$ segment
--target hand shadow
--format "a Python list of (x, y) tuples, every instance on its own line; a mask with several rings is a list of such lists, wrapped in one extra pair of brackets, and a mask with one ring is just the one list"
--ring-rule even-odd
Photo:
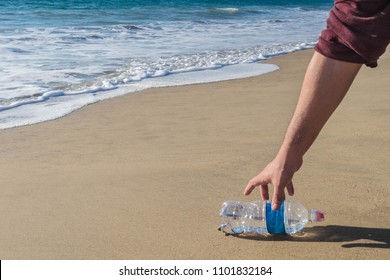
[[(353, 248), (358, 247), (375, 248), (390, 249), (390, 229), (378, 228), (351, 227), (345, 226), (329, 225), (327, 226), (315, 226), (310, 228), (306, 228), (297, 234), (291, 235), (273, 235), (269, 236), (259, 235), (236, 235), (235, 237), (252, 240), (265, 241), (281, 241), (304, 242), (352, 242), (354, 243), (343, 244), (342, 248)], [(371, 242), (364, 242), (363, 240), (369, 241)], [(378, 243), (372, 243), (373, 241)]]

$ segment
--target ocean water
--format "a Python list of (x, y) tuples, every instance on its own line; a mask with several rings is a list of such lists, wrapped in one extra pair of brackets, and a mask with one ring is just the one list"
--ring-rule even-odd
[(88, 0), (68, 0), (60, 1), (38, 0), (1, 0), (0, 5), (0, 129), (35, 123), (61, 117), (81, 107), (101, 100), (152, 87), (200, 83), (253, 76), (277, 70), (276, 65), (255, 63), (273, 56), (313, 47), (321, 31), (325, 26), (325, 20), (334, 1), (328, 0), (298, 1), (274, 0), (213, 1), (209, 0), (146, 1), (114, 0), (110, 1)]

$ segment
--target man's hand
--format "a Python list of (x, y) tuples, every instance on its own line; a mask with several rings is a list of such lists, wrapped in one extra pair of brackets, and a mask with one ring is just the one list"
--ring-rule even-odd
[(259, 187), (262, 200), (269, 200), (269, 190), (268, 185), (272, 183), (274, 190), (272, 201), (272, 209), (275, 210), (279, 209), (282, 203), (285, 199), (285, 194), (284, 189), (286, 188), (289, 195), (292, 196), (294, 193), (294, 189), (292, 181), (293, 176), (295, 172), (299, 169), (302, 164), (302, 159), (297, 164), (289, 165), (283, 163), (276, 158), (271, 162), (256, 176), (249, 181), (244, 191), (244, 195), (248, 195), (252, 192), (254, 188)]
[(292, 179), (293, 175), (302, 166), (302, 158), (314, 141), (329, 118), (342, 100), (360, 69), (362, 65), (332, 59), (315, 52), (306, 72), (297, 106), (281, 147), (275, 159), (261, 172), (257, 176), (250, 180), (244, 191), (244, 195), (249, 195), (255, 187), (259, 186), (262, 199), (269, 200), (268, 185), (272, 184), (274, 188), (274, 192), (272, 200), (272, 209), (276, 210), (279, 209), (285, 197), (284, 189), (287, 188), (289, 195), (294, 195), (294, 190)]

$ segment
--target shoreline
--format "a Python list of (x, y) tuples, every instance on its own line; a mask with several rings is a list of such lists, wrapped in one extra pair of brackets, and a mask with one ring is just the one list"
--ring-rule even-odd
[[(57, 116), (52, 116), (46, 119), (40, 115), (34, 116), (37, 108), (32, 108), (30, 123), (18, 123), (13, 126), (7, 127), (0, 127), (0, 131), (20, 127), (33, 125), (49, 121), (57, 120), (85, 107), (99, 102), (129, 94), (138, 94), (151, 89), (167, 88), (171, 87), (196, 85), (222, 82), (232, 80), (238, 80), (260, 76), (279, 70), (278, 66), (267, 61), (297, 52), (311, 50), (314, 48), (304, 48), (290, 51), (290, 52), (272, 55), (268, 56), (266, 59), (255, 62), (244, 64), (236, 64), (226, 65), (217, 69), (206, 69), (199, 71), (198, 70), (171, 74), (159, 77), (147, 78), (143, 79), (135, 84), (129, 84), (116, 88), (107, 90), (103, 89), (97, 91), (97, 95), (106, 92), (109, 96), (100, 96), (94, 101), (89, 101), (80, 107), (77, 104), (76, 109), (66, 109), (59, 107), (58, 109), (61, 113)], [(18, 105), (14, 105), (9, 109), (3, 109), (3, 111), (14, 110), (19, 110), (16, 115), (20, 114), (23, 109), (30, 111), (29, 106), (36, 104), (43, 106), (43, 111), (45, 106), (50, 107), (56, 104), (55, 99), (53, 103), (45, 104), (46, 100)], [(189, 77), (194, 81), (190, 83), (179, 81), (182, 79), (187, 80)], [(10, 114), (1, 117), (10, 118), (15, 118), (15, 115)], [(224, 71), (221, 79), (216, 78), (221, 75), (218, 71)], [(65, 95), (58, 95), (54, 92), (54, 98), (59, 96), (62, 97)], [(260, 66), (255, 71), (255, 65)], [(145, 87), (143, 83), (150, 84)], [(244, 71), (238, 75), (237, 72)], [(45, 113), (53, 114), (49, 111)], [(202, 73), (200, 76), (196, 73)], [(261, 64), (264, 67), (260, 68)], [(254, 72), (259, 73), (254, 75)], [(25, 118), (21, 116), (19, 118)], [(69, 107), (69, 105), (64, 107)]]
[[(0, 124), (0, 131), (3, 130), (26, 126), (59, 119), (87, 106), (109, 99), (120, 97), (129, 94), (141, 93), (149, 89), (166, 88), (180, 86), (186, 86), (242, 79), (259, 76), (279, 70), (276, 64), (260, 63), (254, 62), (254, 63), (226, 65), (220, 68), (212, 69), (197, 70), (172, 74), (168, 74), (164, 76), (145, 78), (134, 84), (125, 84), (119, 87), (111, 89), (101, 89), (94, 92), (87, 92), (85, 97), (90, 98), (94, 98), (90, 94), (94, 93), (98, 95), (93, 102), (92, 100), (82, 105), (77, 105), (70, 109), (64, 109), (70, 106), (70, 101), (63, 101), (61, 105), (57, 108), (57, 115), (50, 110), (46, 112), (46, 107), (50, 107), (57, 104), (56, 98), (66, 96), (66, 94), (58, 94), (54, 91), (52, 96), (46, 100), (40, 101), (18, 105), (12, 104), (9, 109), (0, 108), (0, 112), (11, 110), (11, 115), (0, 116), (7, 118), (14, 118), (17, 116), (22, 119), (21, 123), (17, 123), (12, 126), (7, 127), (8, 124)], [(31, 118), (24, 120), (25, 116), (20, 116), (23, 110), (30, 112)], [(36, 111), (44, 110), (39, 115), (35, 116)], [(50, 98), (55, 98), (48, 104)], [(45, 113), (51, 115), (50, 117), (45, 116)], [(18, 110), (17, 112), (12, 110)], [(191, 82), (186, 81), (191, 80)], [(29, 108), (31, 106), (35, 107)]]
[(294, 178), (296, 193), (293, 197), (309, 208), (318, 208), (327, 212), (326, 221), (308, 226), (300, 237), (226, 237), (217, 230), (219, 223), (218, 213), (223, 201), (233, 199), (249, 201), (259, 199), (256, 193), (247, 198), (242, 195), (244, 186), (272, 157), (279, 147), (295, 106), (304, 74), (313, 50), (305, 50), (269, 59), (264, 62), (278, 65), (280, 70), (255, 77), (202, 84), (148, 89), (141, 92), (105, 100), (82, 108), (60, 119), (0, 131), (1, 142), (0, 151), (1, 180), (0, 205), (3, 229), (0, 233), (0, 259), (389, 259), (390, 235), (388, 212), (390, 208), (389, 168), (390, 148), (388, 144), (390, 136), (388, 100), (390, 54), (383, 55), (376, 70), (363, 68), (343, 102), (330, 120), (305, 158), (304, 165)]

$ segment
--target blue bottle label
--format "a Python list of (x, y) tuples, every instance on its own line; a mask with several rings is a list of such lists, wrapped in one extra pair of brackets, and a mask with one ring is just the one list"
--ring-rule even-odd
[(284, 201), (281, 206), (278, 210), (272, 210), (271, 205), (271, 203), (267, 203), (266, 206), (266, 221), (267, 229), (269, 233), (277, 234), (281, 234), (285, 233), (284, 216)]

